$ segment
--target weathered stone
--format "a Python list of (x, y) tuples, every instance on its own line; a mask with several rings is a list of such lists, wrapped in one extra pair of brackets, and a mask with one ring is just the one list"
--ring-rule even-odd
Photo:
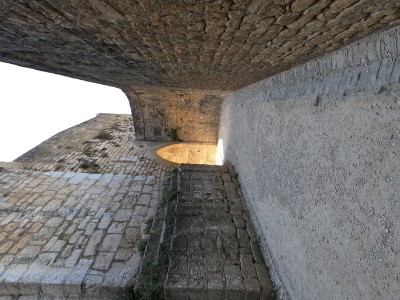
[(89, 240), (84, 251), (84, 256), (93, 256), (96, 252), (96, 248), (99, 243), (100, 243), (102, 238), (103, 238), (104, 232), (105, 231), (100, 230), (96, 230)]
[(245, 278), (244, 281), (246, 292), (245, 299), (248, 300), (253, 300), (262, 299), (264, 298), (260, 298), (261, 290), (260, 284), (258, 279), (256, 278)]
[(134, 247), (141, 237), (141, 232), (139, 228), (134, 228), (130, 227), (124, 232), (120, 245), (120, 247), (126, 248), (130, 248)]
[(120, 243), (122, 236), (121, 234), (107, 234), (104, 238), (100, 248), (101, 251), (110, 251), (115, 252), (117, 249)]
[(112, 222), (107, 231), (107, 233), (120, 233), (124, 232), (124, 230), (127, 224), (127, 222)]
[(358, 1), (359, 0), (335, 0), (330, 6), (331, 9), (335, 11), (339, 12), (346, 8), (346, 7), (350, 6), (354, 3)]
[[(220, 179), (221, 170), (225, 169), (224, 182), (228, 184), (239, 200), (233, 203), (225, 193), (221, 200), (227, 205), (243, 209), (243, 202), (237, 194), (238, 184), (233, 182), (231, 175), (236, 173), (232, 170), (229, 174), (226, 167), (215, 169), (209, 166), (199, 166), (181, 165), (179, 175), (179, 186), (181, 190), (180, 196), (185, 194), (192, 195), (193, 191), (200, 192), (203, 188), (210, 197), (199, 201), (191, 197), (186, 198), (184, 202), (178, 201), (176, 211), (187, 208), (193, 211), (191, 215), (177, 213), (172, 239), (171, 248), (171, 259), (168, 264), (168, 272), (165, 286), (167, 299), (175, 299), (181, 297), (188, 297), (194, 299), (253, 299), (268, 299), (271, 291), (266, 291), (261, 297), (260, 279), (255, 267), (255, 261), (262, 263), (261, 259), (255, 257), (254, 254), (260, 256), (260, 251), (256, 242), (251, 248), (246, 228), (246, 219), (242, 216), (233, 216), (223, 211), (224, 207), (212, 201), (217, 189), (225, 189), (219, 185), (219, 181), (211, 182), (208, 172), (217, 172)], [(149, 238), (151, 244), (154, 237), (160, 239), (161, 233), (153, 231)], [(265, 275), (261, 269), (260, 274)], [(198, 210), (194, 215), (193, 210)], [(242, 248), (239, 249), (239, 242)]]
[[(212, 91), (206, 92), (199, 90), (171, 89), (165, 89), (132, 88), (124, 90), (130, 101), (134, 116), (133, 120), (134, 122), (136, 135), (139, 139), (162, 140), (179, 140), (179, 139), (203, 142), (216, 142), (219, 119), (219, 110), (223, 99), (224, 93), (219, 91)], [(160, 112), (155, 115), (155, 111)], [(146, 103), (145, 107), (142, 103)], [(196, 127), (192, 126), (196, 123)]]
[[(137, 272), (140, 261), (140, 255), (136, 253), (135, 242), (140, 236), (145, 218), (134, 218), (136, 228), (125, 229), (131, 219), (130, 213), (134, 210), (135, 200), (130, 208), (117, 209), (113, 212), (109, 211), (119, 205), (109, 205), (115, 203), (123, 203), (125, 199), (130, 199), (141, 196), (130, 194), (128, 187), (133, 181), (134, 175), (92, 174), (79, 175), (73, 172), (55, 172), (46, 170), (54, 168), (52, 164), (39, 162), (35, 165), (43, 171), (30, 171), (18, 169), (7, 169), (8, 178), (7, 185), (0, 181), (0, 195), (4, 193), (10, 194), (8, 199), (0, 197), (0, 206), (2, 211), (11, 210), (7, 217), (0, 216), (0, 249), (4, 252), (0, 261), (0, 276), (4, 276), (0, 288), (0, 293), (19, 295), (24, 294), (44, 298), (81, 298), (91, 294), (80, 287), (85, 286), (85, 277), (90, 273), (96, 275), (96, 287), (91, 286), (90, 290), (96, 299), (109, 299), (116, 296), (110, 292), (110, 283), (120, 297), (124, 297), (124, 290), (128, 291)], [(140, 166), (114, 169), (110, 172), (141, 173), (146, 181), (148, 174), (156, 173), (148, 182), (147, 193), (150, 187), (157, 191), (158, 180), (162, 175), (163, 166), (151, 164), (147, 155)], [(33, 159), (39, 153), (48, 153), (40, 157), (46, 160), (52, 161), (54, 153), (43, 148), (54, 149), (51, 143), (44, 143), (42, 149), (33, 149), (28, 159)], [(119, 148), (125, 148), (113, 155), (131, 152), (132, 148), (125, 131), (114, 129), (125, 137), (126, 147), (122, 144)], [(51, 202), (47, 197), (55, 198), (60, 207), (56, 210), (46, 208), (42, 203), (44, 198)], [(152, 219), (152, 211), (143, 205), (139, 211)], [(20, 182), (34, 182), (35, 190), (25, 188)], [(70, 164), (64, 164), (65, 169), (76, 169), (74, 158)], [(138, 236), (128, 242), (122, 236), (130, 238), (132, 229)], [(110, 124), (115, 127), (116, 116), (108, 116)], [(113, 268), (117, 261), (120, 263), (118, 269), (120, 273), (116, 275)], [(131, 128), (130, 119), (121, 118), (125, 121), (126, 128)], [(106, 234), (110, 228), (123, 234)], [(105, 170), (114, 164), (110, 162), (104, 165)], [(65, 157), (72, 154), (70, 150), (64, 152)], [(1, 205), (12, 200), (12, 206)], [(88, 137), (93, 138), (93, 131), (89, 130)], [(128, 248), (119, 248), (119, 241)], [(81, 138), (86, 136), (78, 130)], [(141, 147), (137, 146), (137, 151), (142, 151)], [(12, 195), (7, 190), (16, 191)], [(116, 222), (115, 217), (118, 221), (125, 220), (127, 222)], [(63, 132), (62, 138), (69, 132)], [(52, 141), (58, 140), (57, 135)], [(99, 147), (104, 148), (103, 142)], [(11, 163), (18, 167), (18, 163)]]
[(244, 278), (251, 278), (249, 277), (255, 278), (257, 277), (252, 254), (240, 254), (241, 270)]
[[(34, 1), (27, 5), (21, 2), (3, 2), (0, 16), (3, 31), (0, 35), (2, 61), (123, 88), (130, 100), (136, 129), (136, 137), (143, 139), (169, 139), (167, 132), (179, 128), (182, 139), (216, 142), (218, 129), (219, 107), (225, 91), (232, 91), (270, 76), (304, 61), (339, 48), (352, 41), (351, 37), (360, 38), (385, 27), (392, 26), (398, 19), (399, 1), (389, 0), (377, 7), (365, 0), (338, 0), (334, 1), (294, 0), (264, 1), (244, 1), (241, 5), (230, 6), (228, 2), (189, 5), (185, 3), (162, 3), (154, 2), (134, 5), (121, 1), (105, 4), (58, 3)], [(305, 43), (296, 33), (317, 15), (323, 23), (334, 19), (337, 26), (330, 26), (335, 40), (317, 44)], [(296, 50), (275, 51), (268, 42), (274, 39), (274, 46), (291, 43)], [(312, 26), (317, 37), (324, 34), (327, 29), (323, 26)], [(85, 175), (70, 176), (70, 183), (80, 182)], [(367, 24), (362, 30), (349, 25), (360, 23)], [(293, 25), (294, 31), (288, 31), (285, 25)], [(43, 206), (51, 199), (42, 198)], [(134, 29), (131, 20), (135, 20)]]
[(96, 259), (94, 263), (94, 267), (95, 269), (104, 270), (108, 270), (108, 269), (110, 266), (115, 253), (109, 252), (100, 252), (96, 257)]
[(5, 253), (13, 246), (13, 242), (11, 241), (10, 241), (3, 243), (0, 247), (0, 254), (4, 254)]

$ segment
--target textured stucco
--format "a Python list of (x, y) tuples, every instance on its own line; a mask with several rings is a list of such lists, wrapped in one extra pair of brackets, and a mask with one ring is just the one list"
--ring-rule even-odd
[(398, 175), (400, 168), (400, 133), (399, 28), (396, 28), (353, 44), (337, 52), (242, 89), (228, 96), (223, 104), (220, 131), (220, 146), (225, 162), (234, 163), (248, 204), (263, 240), (264, 249), (275, 280), (286, 296), (296, 299), (400, 299), (400, 248), (397, 242), (400, 232), (400, 179)]

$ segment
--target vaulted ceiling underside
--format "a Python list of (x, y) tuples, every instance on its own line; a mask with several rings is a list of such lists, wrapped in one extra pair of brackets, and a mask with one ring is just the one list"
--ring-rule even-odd
[(334, 50), (376, 31), (389, 28), (400, 24), (400, 0), (272, 0), (204, 1), (195, 0), (177, 1), (142, 0), (73, 0), (9, 1), (1, 0), (0, 5), (0, 60), (6, 62), (113, 86), (164, 87), (233, 90), (252, 83)]

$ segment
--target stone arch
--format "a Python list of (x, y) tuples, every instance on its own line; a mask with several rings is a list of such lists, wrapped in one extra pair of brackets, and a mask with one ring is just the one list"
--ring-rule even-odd
[(122, 89), (122, 90), (128, 98), (131, 109), (133, 121), (133, 125), (135, 130), (135, 136), (136, 140), (144, 140), (145, 138), (145, 126), (142, 105), (143, 107), (143, 103), (141, 103), (141, 98), (139, 97), (134, 89), (129, 89), (129, 91), (124, 89)]

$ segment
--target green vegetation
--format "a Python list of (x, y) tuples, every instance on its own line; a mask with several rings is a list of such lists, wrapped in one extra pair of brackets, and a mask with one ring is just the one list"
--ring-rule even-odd
[(95, 139), (106, 140), (112, 140), (113, 138), (113, 136), (109, 133), (103, 130), (99, 132), (95, 137)]
[(153, 218), (149, 219), (145, 222), (146, 226), (144, 232), (146, 234), (150, 234), (153, 224), (153, 219), (151, 219)]
[[(148, 300), (158, 299), (163, 300), (164, 299), (164, 283), (171, 257), (170, 246), (172, 240), (176, 216), (176, 206), (177, 196), (179, 193), (176, 188), (176, 183), (173, 183), (171, 188), (164, 187), (163, 197), (161, 202), (162, 210), (165, 213), (163, 221), (157, 218), (156, 220), (150, 219), (146, 222), (146, 227), (145, 231), (150, 232), (154, 222), (163, 222), (163, 237), (161, 241), (150, 239), (151, 243), (149, 247), (153, 247), (153, 244), (159, 242), (158, 249), (154, 249), (150, 248), (146, 253), (144, 261), (138, 282), (138, 287), (135, 291), (135, 299)], [(158, 254), (153, 252), (159, 250)], [(176, 168), (173, 173), (177, 172)], [(151, 234), (155, 234), (153, 230)]]
[(84, 148), (83, 153), (85, 155), (89, 157), (93, 155), (94, 153), (93, 148), (92, 150), (91, 146), (88, 146)]
[(179, 142), (183, 140), (179, 138), (178, 132), (178, 128), (172, 128), (168, 130), (167, 131), (167, 136), (171, 138), (173, 141), (177, 141)]
[(171, 220), (174, 224), (175, 222), (177, 217), (177, 213), (176, 210), (173, 210), (169, 211), (167, 215), (167, 219)]
[(270, 299), (272, 300), (276, 300), (280, 299), (279, 296), (279, 287), (278, 289), (275, 285), (274, 287), (271, 294)]
[(120, 124), (118, 123), (114, 123), (111, 128), (112, 129), (116, 131), (122, 131), (121, 127), (120, 129)]
[(25, 163), (22, 165), (22, 168), (25, 170), (34, 170), (34, 168), (31, 164)]
[(150, 263), (143, 266), (142, 273), (143, 278), (142, 280), (142, 284), (139, 289), (137, 297), (141, 300), (155, 300), (153, 299), (161, 300), (165, 299), (163, 291), (163, 280), (160, 280), (167, 270), (170, 259), (171, 254), (168, 248), (163, 247), (163, 249), (160, 254), (160, 258), (158, 263), (154, 264)]
[(147, 265), (143, 270), (145, 286), (140, 289), (138, 299), (143, 300), (164, 299), (163, 287), (159, 280), (159, 275), (161, 270), (160, 265)]
[(84, 171), (85, 170), (90, 173), (96, 173), (100, 167), (95, 161), (91, 161), (91, 160), (84, 159), (80, 164), (80, 169), (81, 167)]
[(145, 251), (147, 243), (147, 240), (145, 239), (143, 239), (139, 241), (137, 245), (139, 251), (141, 255), (143, 255)]
[(170, 202), (174, 200), (175, 200), (179, 193), (179, 191), (175, 190), (171, 191), (173, 190), (167, 190), (164, 195), (164, 197), (163, 197), (165, 201)]

